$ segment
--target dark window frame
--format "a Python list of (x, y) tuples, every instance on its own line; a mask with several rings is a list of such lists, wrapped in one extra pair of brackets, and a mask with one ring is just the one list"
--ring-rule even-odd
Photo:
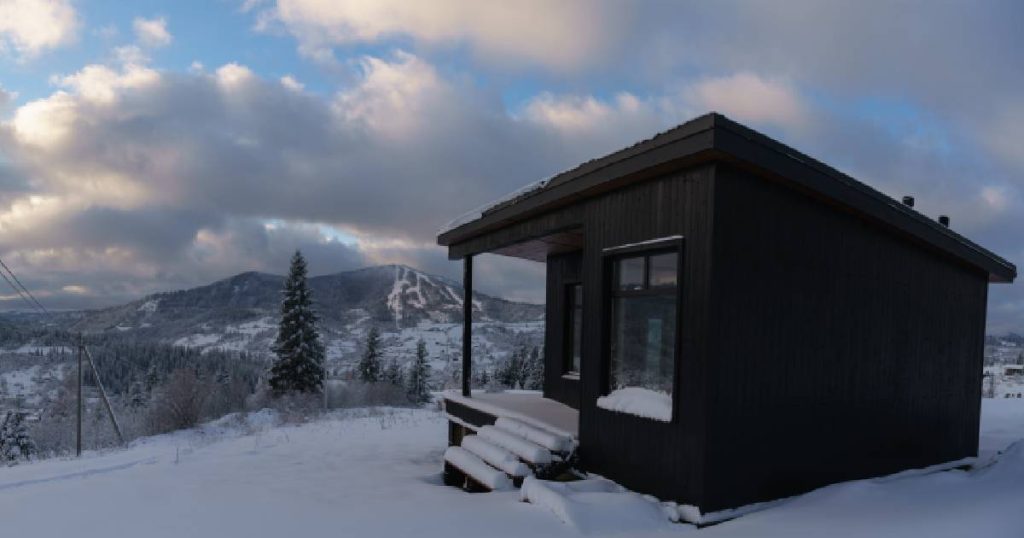
[[(568, 281), (563, 284), (563, 333), (562, 376), (579, 377), (582, 366), (582, 331), (583, 327), (582, 318), (583, 314), (582, 303), (582, 281)], [(578, 369), (573, 370), (573, 359), (576, 331), (574, 315), (579, 311), (580, 321), (579, 335), (580, 339), (580, 365)], [(581, 292), (581, 300), (578, 306), (575, 297), (575, 292), (578, 287)]]
[[(659, 295), (667, 295), (674, 291), (676, 314), (674, 357), (672, 377), (672, 419), (667, 423), (638, 416), (634, 418), (638, 420), (668, 424), (678, 424), (680, 414), (679, 409), (681, 380), (682, 344), (684, 339), (683, 310), (684, 292), (685, 236), (670, 236), (626, 245), (604, 248), (601, 253), (602, 286), (601, 293), (602, 317), (601, 321), (602, 333), (601, 369), (599, 377), (601, 395), (608, 395), (611, 391), (611, 367), (612, 305), (615, 297), (633, 297)], [(651, 289), (649, 285), (649, 257), (670, 252), (677, 253), (676, 282), (674, 287), (659, 287)], [(638, 290), (619, 290), (614, 263), (622, 258), (645, 256), (644, 289)]]

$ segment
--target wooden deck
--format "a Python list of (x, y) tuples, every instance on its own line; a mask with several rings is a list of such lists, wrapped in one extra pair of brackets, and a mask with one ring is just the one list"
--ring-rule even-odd
[(473, 427), (478, 427), (491, 424), (499, 417), (513, 418), (540, 428), (577, 439), (579, 419), (577, 410), (553, 400), (544, 398), (540, 392), (531, 392), (521, 391), (496, 393), (474, 392), (472, 397), (465, 397), (454, 391), (443, 393), (445, 410), (449, 417)]

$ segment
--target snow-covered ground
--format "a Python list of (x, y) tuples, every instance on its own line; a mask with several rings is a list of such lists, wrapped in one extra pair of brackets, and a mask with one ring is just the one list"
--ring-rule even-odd
[[(447, 437), (443, 415), (432, 410), (354, 410), (300, 425), (277, 425), (273, 415), (265, 412), (238, 419), (227, 418), (200, 429), (141, 440), (126, 450), (0, 468), (0, 535), (24, 537), (75, 536), (79, 537), (140, 536), (152, 537), (415, 536), (422, 538), (461, 536), (515, 537), (578, 536), (581, 531), (605, 535), (606, 526), (569, 526), (544, 506), (519, 502), (519, 492), (469, 494), (440, 484), (440, 464)], [(683, 524), (643, 525), (643, 530), (615, 525), (624, 536), (787, 537), (1024, 537), (1024, 442), (1006, 448), (1024, 437), (1024, 403), (1020, 400), (984, 400), (981, 462), (989, 462), (971, 471), (949, 471), (920, 476), (857, 481), (827, 487), (722, 524), (700, 530)]]

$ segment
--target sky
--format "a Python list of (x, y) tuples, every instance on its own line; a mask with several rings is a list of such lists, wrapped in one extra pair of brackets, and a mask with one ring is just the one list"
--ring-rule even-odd
[[(1024, 35), (1024, 4), (1015, 1), (823, 2), (814, 0), (698, 2), (581, 0), (499, 2), (367, 0), (137, 0), (0, 0), (0, 255), (42, 302), (52, 308), (84, 308), (121, 303), (152, 292), (197, 286), (247, 270), (283, 273), (295, 248), (307, 254), (312, 274), (324, 274), (383, 263), (402, 263), (458, 279), (461, 270), (435, 242), (437, 230), (455, 217), (528, 183), (623, 147), (711, 110), (718, 111), (803, 151), (897, 198), (910, 193), (926, 216), (950, 215), (954, 229), (1020, 266), (1024, 258)], [(478, 290), (516, 299), (543, 301), (543, 265), (495, 256), (482, 256), (476, 270)], [(1024, 331), (1024, 284), (999, 285), (989, 289), (989, 331)], [(19, 307), (17, 296), (0, 291), (0, 309)]]

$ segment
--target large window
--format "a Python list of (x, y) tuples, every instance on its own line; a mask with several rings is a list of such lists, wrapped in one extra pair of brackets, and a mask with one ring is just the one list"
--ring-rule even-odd
[(582, 284), (571, 284), (566, 287), (566, 325), (565, 374), (578, 375), (580, 371), (582, 335), (582, 318), (583, 314), (582, 305)]
[[(659, 242), (647, 250), (639, 252), (632, 248), (623, 253), (612, 252), (608, 261), (611, 272), (609, 296), (610, 300), (609, 341), (610, 350), (609, 395), (599, 400), (599, 406), (663, 420), (670, 420), (676, 361), (678, 330), (678, 290), (681, 244), (680, 240)], [(639, 407), (635, 411), (628, 407)]]

